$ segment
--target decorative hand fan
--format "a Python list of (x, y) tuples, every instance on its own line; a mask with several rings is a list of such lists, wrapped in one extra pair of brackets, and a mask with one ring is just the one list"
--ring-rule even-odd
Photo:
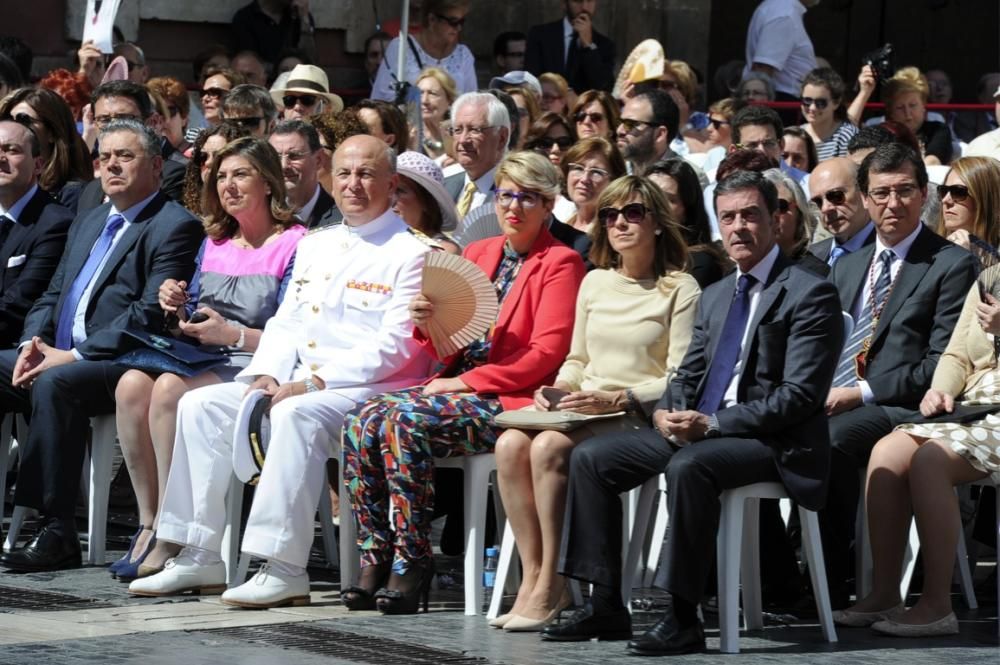
[(638, 44), (631, 52), (620, 70), (612, 92), (613, 97), (619, 100), (627, 83), (638, 83), (649, 80), (656, 80), (664, 75), (666, 60), (663, 46), (655, 39), (646, 39)]
[(502, 234), (493, 205), (489, 204), (477, 208), (470, 212), (463, 221), (460, 230), (455, 232), (454, 239), (460, 246), (464, 247), (475, 241), (498, 236)]
[(425, 328), (439, 356), (444, 357), (452, 354), (482, 336), (496, 320), (498, 305), (496, 290), (485, 273), (474, 263), (459, 256), (444, 252), (429, 252), (423, 270), (421, 292), (434, 304), (434, 313)]

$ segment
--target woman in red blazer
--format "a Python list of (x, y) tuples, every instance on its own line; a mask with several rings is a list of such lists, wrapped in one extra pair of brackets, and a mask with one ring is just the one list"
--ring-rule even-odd
[[(433, 569), (429, 538), (433, 511), (433, 458), (491, 452), (501, 430), (492, 424), (492, 418), (501, 411), (530, 405), (537, 387), (551, 382), (570, 348), (576, 295), (585, 270), (578, 254), (550, 236), (551, 211), (561, 186), (558, 170), (545, 158), (530, 152), (510, 154), (496, 170), (496, 214), (504, 235), (471, 244), (463, 254), (490, 276), (501, 302), (496, 322), (484, 336), (448, 358), (439, 357), (423, 330), (433, 313), (433, 304), (421, 294), (410, 305), (416, 337), (442, 366), (426, 385), (373, 397), (345, 417), (343, 444), (344, 480), (351, 497), (361, 555), (361, 574), (358, 584), (342, 591), (342, 598), (349, 609), (378, 609), (384, 613), (415, 613), (422, 598), (425, 604)], [(390, 502), (394, 512), (392, 527), (389, 522)]]

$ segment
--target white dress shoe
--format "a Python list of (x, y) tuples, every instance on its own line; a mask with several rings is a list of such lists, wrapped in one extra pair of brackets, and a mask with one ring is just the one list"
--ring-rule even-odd
[(196, 563), (190, 556), (180, 555), (167, 561), (162, 571), (151, 576), (137, 579), (130, 583), (128, 591), (134, 595), (155, 597), (174, 595), (190, 592), (197, 594), (220, 594), (226, 589), (226, 572), (223, 561), (205, 565)]
[(225, 591), (220, 599), (225, 604), (246, 608), (263, 609), (293, 605), (308, 605), (310, 601), (310, 588), (308, 574), (291, 575), (277, 571), (266, 562), (252, 578), (242, 585)]

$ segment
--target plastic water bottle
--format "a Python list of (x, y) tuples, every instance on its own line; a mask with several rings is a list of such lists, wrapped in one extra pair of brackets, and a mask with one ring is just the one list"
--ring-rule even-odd
[(495, 585), (496, 575), (498, 563), (498, 548), (494, 547), (488, 547), (485, 551), (485, 558), (483, 572), (483, 582), (484, 590), (487, 594), (491, 592)]

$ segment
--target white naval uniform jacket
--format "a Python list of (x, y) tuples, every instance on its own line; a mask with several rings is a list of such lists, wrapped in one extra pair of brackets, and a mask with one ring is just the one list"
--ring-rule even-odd
[(403, 220), (390, 210), (371, 222), (354, 228), (346, 224), (324, 227), (303, 237), (298, 245), (292, 275), (282, 304), (266, 325), (252, 361), (235, 379), (248, 383), (265, 374), (282, 383), (318, 376), (330, 388), (355, 401), (365, 400), (372, 394), (420, 384), (426, 379), (431, 360), (416, 344), (407, 305), (420, 290), (424, 255), (429, 247), (412, 236)]

